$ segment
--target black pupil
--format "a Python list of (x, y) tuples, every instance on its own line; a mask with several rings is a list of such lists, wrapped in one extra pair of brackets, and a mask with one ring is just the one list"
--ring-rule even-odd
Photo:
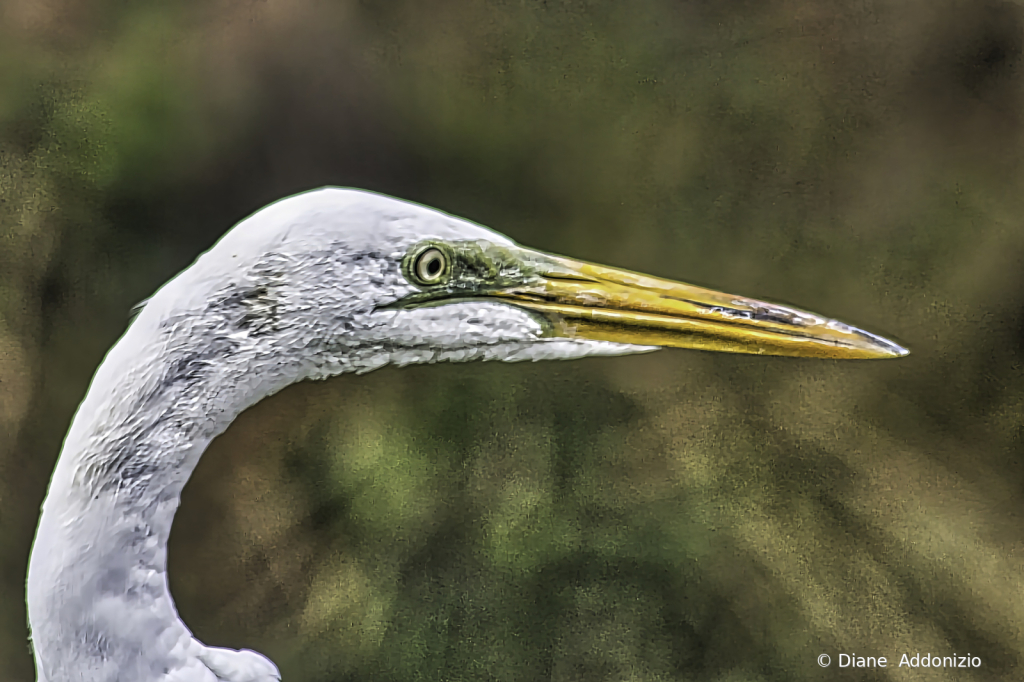
[(428, 261), (426, 267), (427, 274), (432, 277), (436, 276), (439, 272), (441, 268), (441, 259), (436, 256), (428, 257)]

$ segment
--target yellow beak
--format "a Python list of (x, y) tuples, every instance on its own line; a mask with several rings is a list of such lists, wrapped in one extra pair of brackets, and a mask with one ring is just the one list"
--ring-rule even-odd
[(884, 338), (814, 313), (604, 266), (533, 252), (528, 259), (536, 275), (529, 283), (500, 289), (490, 294), (514, 305), (539, 313), (549, 321), (551, 336), (588, 339), (638, 345), (689, 348), (739, 353), (839, 359), (876, 359), (908, 356), (909, 350)]

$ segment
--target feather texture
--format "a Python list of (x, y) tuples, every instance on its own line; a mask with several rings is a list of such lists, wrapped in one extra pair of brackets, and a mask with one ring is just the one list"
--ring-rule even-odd
[(439, 306), (402, 308), (393, 304), (420, 291), (404, 277), (401, 263), (411, 247), (424, 240), (471, 241), (503, 247), (515, 245), (494, 231), (434, 210), (368, 192), (329, 187), (281, 200), (236, 225), (210, 251), (152, 295), (99, 367), (67, 435), (44, 502), (28, 573), (28, 608), (39, 681), (44, 682), (261, 682), (280, 679), (276, 666), (259, 653), (209, 647), (195, 639), (179, 617), (169, 591), (166, 570), (166, 544), (182, 490), (207, 445), (247, 407), (294, 382), (350, 372), (367, 372), (385, 365), (467, 360), (537, 360), (635, 352), (650, 348), (597, 341), (546, 338), (537, 319), (521, 309), (500, 303), (468, 300)]

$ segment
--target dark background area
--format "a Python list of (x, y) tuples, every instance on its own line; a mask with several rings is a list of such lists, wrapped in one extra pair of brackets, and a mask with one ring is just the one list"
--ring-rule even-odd
[[(644, 356), (533, 365), (470, 364), (415, 367), (292, 387), (245, 413), (205, 456), (185, 493), (170, 547), (172, 586), (182, 617), (207, 644), (258, 649), (277, 661), (287, 682), (363, 680), (1016, 680), (1024, 653), (1023, 460), (1024, 257), (1024, 5), (1018, 2), (682, 2), (670, 0), (505, 2), (149, 2), (4, 0), (0, 6), (0, 672), (10, 682), (33, 680), (24, 609), (25, 569), (37, 514), (63, 435), (98, 363), (126, 326), (128, 310), (207, 248), (231, 225), (272, 200), (320, 185), (356, 186), (415, 200), (488, 225), (531, 247), (796, 305), (889, 335), (914, 351), (900, 361), (849, 363), (664, 351)], [(980, 656), (980, 670), (895, 668), (903, 653)], [(836, 668), (839, 652), (889, 657), (889, 669)]]

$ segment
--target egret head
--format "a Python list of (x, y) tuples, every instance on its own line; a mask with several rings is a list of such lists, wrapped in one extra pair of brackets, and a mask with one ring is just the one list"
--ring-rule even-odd
[(277, 680), (277, 669), (261, 655), (210, 648), (194, 639), (175, 611), (166, 581), (166, 546), (182, 490), (207, 445), (248, 406), (296, 381), (398, 364), (479, 359), (536, 360), (639, 352), (669, 346), (736, 352), (832, 358), (880, 358), (906, 355), (906, 350), (882, 338), (810, 313), (529, 250), (490, 230), (431, 209), (371, 193), (326, 188), (279, 201), (238, 224), (194, 264), (158, 290), (100, 366), (67, 435), (43, 509), (28, 575), (29, 613), (40, 679), (114, 679), (179, 679), (202, 670), (202, 679)]
[[(890, 341), (839, 322), (804, 311), (552, 255), (522, 247), (492, 230), (429, 208), (373, 193), (328, 187), (291, 197), (265, 208), (237, 225), (192, 267), (166, 285), (176, 296), (154, 296), (154, 305), (162, 299), (191, 302), (192, 319), (213, 320), (217, 337), (243, 344), (262, 343), (264, 352), (309, 350), (306, 374), (313, 376), (370, 370), (383, 365), (479, 359), (534, 360), (643, 352), (666, 346), (746, 353), (831, 358), (880, 358), (904, 356), (908, 351)], [(181, 318), (182, 310), (145, 310), (150, 314)]]
[(185, 485), (207, 446), (247, 407), (298, 380), (371, 370), (384, 365), (479, 359), (536, 360), (639, 352), (669, 346), (736, 352), (834, 358), (877, 358), (903, 356), (907, 351), (882, 338), (806, 312), (529, 250), (490, 230), (431, 209), (371, 193), (340, 189), (323, 189), (281, 200), (241, 222), (193, 264), (158, 290), (100, 366), (67, 434), (44, 504), (28, 573), (28, 606), (39, 679), (213, 679), (262, 682), (281, 679), (275, 666), (259, 653), (211, 648), (196, 640), (178, 616), (168, 589), (166, 557), (172, 521)]

